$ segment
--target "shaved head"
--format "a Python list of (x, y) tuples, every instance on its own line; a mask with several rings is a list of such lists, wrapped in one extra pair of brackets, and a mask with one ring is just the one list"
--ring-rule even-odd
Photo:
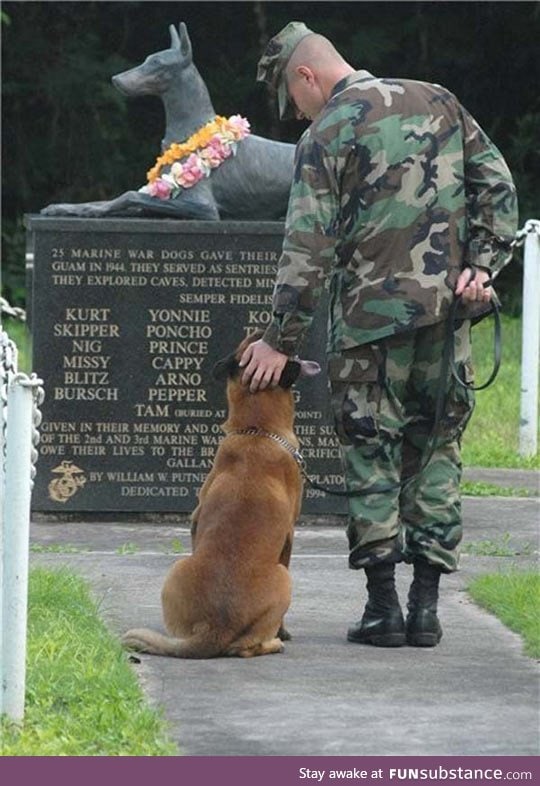
[(284, 76), (289, 102), (293, 105), (296, 116), (312, 119), (319, 113), (329, 98), (336, 83), (355, 71), (352, 66), (348, 64), (330, 41), (322, 35), (312, 33), (301, 39), (292, 53), (285, 69)]
[(288, 74), (293, 72), (295, 68), (302, 65), (310, 67), (314, 71), (321, 71), (346, 66), (347, 64), (345, 60), (328, 39), (321, 35), (315, 33), (306, 36), (300, 41), (294, 50), (288, 62), (286, 70)]

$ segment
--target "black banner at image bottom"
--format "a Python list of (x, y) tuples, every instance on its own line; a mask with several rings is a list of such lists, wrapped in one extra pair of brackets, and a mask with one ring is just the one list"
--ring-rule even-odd
[(166, 757), (162, 758), (108, 757), (49, 757), (18, 758), (10, 756), (0, 760), (0, 781), (5, 784), (14, 783), (24, 786), (38, 782), (53, 783), (57, 786), (95, 786), (96, 780), (104, 783), (129, 782), (131, 786), (146, 785), (150, 779), (163, 779), (188, 786), (232, 783), (236, 786), (308, 786), (312, 784), (354, 784), (358, 786), (389, 786), (425, 784), (429, 786), (458, 786), (465, 783), (480, 786), (514, 783), (537, 784), (540, 779), (539, 758), (520, 756), (479, 756), (343, 757), (305, 756), (279, 757)]

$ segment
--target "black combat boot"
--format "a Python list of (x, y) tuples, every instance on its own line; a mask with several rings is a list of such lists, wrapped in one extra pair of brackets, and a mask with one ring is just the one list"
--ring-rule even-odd
[(395, 647), (405, 645), (405, 624), (395, 587), (395, 564), (387, 562), (381, 562), (365, 568), (367, 579), (368, 600), (361, 621), (349, 628), (347, 634), (347, 639), (352, 642), (368, 644), (381, 647)]
[(408, 613), (406, 624), (406, 636), (408, 645), (423, 647), (433, 647), (437, 645), (442, 637), (442, 629), (437, 616), (438, 589), (441, 572), (440, 568), (422, 560), (414, 560), (414, 577), (409, 591), (407, 607)]

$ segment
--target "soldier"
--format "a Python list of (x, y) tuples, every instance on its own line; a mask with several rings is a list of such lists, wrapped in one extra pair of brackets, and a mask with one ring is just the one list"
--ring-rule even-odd
[[(329, 278), (328, 372), (336, 431), (342, 448), (347, 491), (363, 490), (364, 496), (349, 497), (349, 566), (367, 572), (368, 601), (361, 620), (348, 630), (347, 640), (379, 646), (436, 646), (443, 633), (436, 613), (440, 574), (456, 571), (462, 530), (459, 486), (461, 473), (460, 439), (474, 407), (473, 393), (440, 370), (447, 316), (454, 297), (461, 297), (463, 304), (488, 306), (494, 293), (489, 281), (511, 259), (510, 244), (517, 228), (516, 195), (511, 175), (499, 151), (452, 93), (438, 85), (403, 79), (379, 78), (349, 65), (326, 38), (293, 21), (269, 42), (258, 66), (258, 78), (276, 87), (281, 118), (292, 114), (313, 121), (298, 142), (284, 240), (273, 298), (273, 320), (260, 341), (249, 346), (242, 359), (243, 381), (254, 391), (277, 383), (288, 356), (295, 356)], [(469, 318), (455, 329), (455, 360), (465, 381), (472, 380)], [(405, 622), (394, 583), (395, 562), (414, 564)], [(439, 385), (446, 385), (445, 409), (437, 424), (435, 406)], [(425, 467), (422, 462), (434, 425), (437, 439)]]

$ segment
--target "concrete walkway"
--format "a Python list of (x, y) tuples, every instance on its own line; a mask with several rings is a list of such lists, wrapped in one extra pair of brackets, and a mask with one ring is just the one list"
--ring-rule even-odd
[[(292, 561), (293, 601), (286, 621), (294, 639), (286, 644), (285, 654), (245, 660), (227, 659), (184, 661), (142, 655), (133, 666), (151, 703), (162, 708), (181, 751), (190, 756), (226, 756), (537, 755), (539, 751), (539, 676), (537, 664), (522, 654), (521, 639), (469, 601), (464, 587), (478, 573), (537, 566), (540, 499), (539, 498), (464, 498), (465, 537), (461, 571), (443, 579), (440, 610), (445, 635), (437, 649), (402, 648), (389, 650), (350, 644), (345, 639), (346, 626), (360, 615), (365, 601), (364, 573), (348, 571), (343, 521), (299, 522)], [(159, 594), (164, 575), (177, 556), (173, 552), (179, 539), (187, 552), (191, 548), (187, 518), (177, 525), (105, 522), (55, 523), (36, 521), (31, 526), (32, 565), (68, 566), (89, 581), (111, 630), (118, 635), (133, 625), (162, 628)], [(482, 481), (533, 489), (538, 487), (538, 473), (505, 473), (505, 479)], [(410, 567), (399, 565), (398, 588), (403, 604), (410, 581)], [(511, 556), (479, 556), (492, 551), (511, 552)]]

